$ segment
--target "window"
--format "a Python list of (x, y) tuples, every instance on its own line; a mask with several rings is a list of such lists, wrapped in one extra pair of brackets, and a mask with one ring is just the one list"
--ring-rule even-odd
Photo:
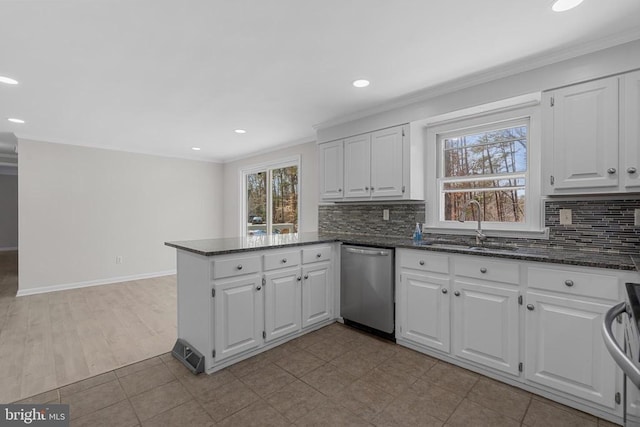
[(242, 215), (243, 235), (250, 236), (272, 234), (298, 233), (299, 185), (298, 179), (299, 171), (299, 159), (275, 163), (243, 170), (243, 211)]
[[(538, 129), (539, 124), (537, 107), (518, 108), (514, 107), (505, 111), (478, 114), (432, 126), (427, 129), (427, 168), (428, 216), (428, 227), (445, 232), (476, 228), (479, 214), (482, 218), (483, 229), (501, 231), (529, 231), (538, 233), (542, 230), (540, 192), (540, 155)], [(480, 211), (471, 203), (472, 199), (480, 204)], [(460, 222), (461, 217), (466, 219), (465, 223)]]

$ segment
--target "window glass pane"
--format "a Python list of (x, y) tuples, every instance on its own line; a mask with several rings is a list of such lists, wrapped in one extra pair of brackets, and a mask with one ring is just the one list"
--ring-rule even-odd
[(466, 221), (477, 221), (478, 210), (476, 206), (472, 205), (465, 206), (469, 200), (474, 199), (478, 201), (482, 208), (482, 217), (483, 221), (496, 222), (525, 222), (525, 205), (526, 201), (524, 189), (515, 189), (511, 190), (500, 190), (453, 192), (444, 193), (444, 204), (445, 220), (453, 221), (458, 220), (463, 209), (465, 209)]
[(290, 167), (280, 168), (272, 170), (272, 186), (271, 199), (272, 205), (272, 223), (273, 233), (298, 233), (298, 166), (291, 166)]
[(443, 176), (447, 177), (524, 172), (527, 168), (527, 125), (507, 128), (443, 139), (444, 159), (444, 172)]
[(255, 235), (266, 234), (267, 204), (267, 173), (265, 171), (246, 175), (247, 201), (247, 212), (248, 214), (247, 235)]
[(516, 177), (508, 179), (493, 179), (491, 180), (481, 179), (473, 181), (464, 181), (444, 182), (443, 187), (444, 191), (472, 191), (478, 189), (488, 189), (511, 188), (520, 188), (524, 189), (525, 185), (525, 178), (514, 178)]

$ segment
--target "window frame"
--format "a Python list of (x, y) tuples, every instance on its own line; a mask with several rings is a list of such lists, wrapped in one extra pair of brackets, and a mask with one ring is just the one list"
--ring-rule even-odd
[(240, 235), (244, 237), (248, 237), (248, 224), (247, 220), (248, 216), (247, 194), (247, 175), (263, 172), (267, 172), (267, 183), (266, 216), (265, 221), (267, 230), (272, 229), (272, 198), (271, 194), (272, 184), (272, 170), (287, 167), (296, 166), (298, 177), (297, 191), (298, 195), (297, 200), (297, 219), (298, 229), (300, 226), (300, 216), (301, 194), (302, 187), (301, 182), (301, 165), (300, 156), (293, 156), (285, 158), (244, 167), (239, 170), (240, 180), (240, 195), (241, 199), (240, 214)]
[(463, 223), (444, 220), (444, 206), (443, 179), (444, 150), (442, 150), (442, 138), (486, 131), (527, 123), (527, 169), (525, 175), (525, 221), (521, 223), (509, 222), (483, 222), (483, 231), (488, 231), (487, 235), (523, 237), (523, 233), (530, 237), (545, 237), (548, 233), (542, 222), (544, 205), (541, 195), (541, 149), (540, 106), (536, 105), (518, 105), (488, 111), (478, 108), (480, 112), (466, 115), (440, 122), (433, 121), (427, 124), (425, 145), (426, 169), (425, 179), (427, 200), (427, 217), (426, 228), (429, 233), (473, 234), (478, 222), (469, 220)]

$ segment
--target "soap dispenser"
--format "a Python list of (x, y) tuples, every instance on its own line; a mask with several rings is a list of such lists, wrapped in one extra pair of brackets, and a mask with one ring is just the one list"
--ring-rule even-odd
[(416, 242), (420, 242), (422, 239), (422, 233), (420, 227), (420, 223), (416, 223), (416, 226), (413, 235), (413, 241)]

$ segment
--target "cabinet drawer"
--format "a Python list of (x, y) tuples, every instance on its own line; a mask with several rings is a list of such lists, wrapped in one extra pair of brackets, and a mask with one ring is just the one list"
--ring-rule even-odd
[(484, 257), (461, 257), (455, 259), (455, 274), (458, 276), (464, 276), (491, 281), (508, 283), (519, 284), (519, 265), (505, 262), (493, 261)]
[(299, 250), (282, 251), (272, 252), (268, 252), (264, 254), (264, 270), (270, 270), (287, 267), (292, 267), (300, 265), (300, 250)]
[(528, 287), (546, 290), (556, 292), (563, 292), (571, 294), (597, 298), (603, 298), (611, 300), (617, 300), (618, 296), (619, 282), (617, 277), (611, 275), (581, 272), (567, 270), (533, 267), (529, 267), (527, 276), (528, 278)]
[(213, 278), (216, 279), (227, 277), (231, 277), (258, 272), (261, 270), (261, 255), (252, 255), (254, 256), (214, 259), (213, 264)]
[(402, 251), (400, 257), (400, 266), (406, 268), (418, 270), (436, 272), (438, 273), (449, 274), (449, 256), (441, 255), (428, 251), (416, 250), (411, 250), (409, 251)]
[(322, 261), (327, 261), (331, 260), (331, 246), (315, 246), (302, 249), (302, 260), (303, 264)]

